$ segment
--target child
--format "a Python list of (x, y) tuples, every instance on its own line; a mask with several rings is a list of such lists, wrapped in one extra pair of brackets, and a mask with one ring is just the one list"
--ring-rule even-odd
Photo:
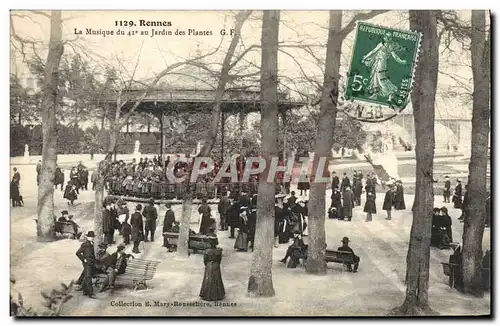
[(123, 240), (124, 244), (128, 245), (130, 242), (131, 229), (131, 225), (129, 224), (128, 223), (128, 219), (126, 219), (122, 224), (121, 229), (121, 233), (123, 237)]

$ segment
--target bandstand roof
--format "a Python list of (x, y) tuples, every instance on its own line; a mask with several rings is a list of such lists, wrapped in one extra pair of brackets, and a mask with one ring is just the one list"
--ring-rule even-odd
[[(139, 113), (148, 113), (157, 116), (181, 111), (200, 112), (205, 112), (210, 113), (214, 102), (217, 82), (216, 78), (205, 70), (195, 66), (186, 66), (163, 78), (161, 84), (147, 95), (136, 110)], [(255, 80), (239, 81), (239, 85), (230, 84), (225, 91), (221, 105), (221, 111), (228, 114), (260, 112), (260, 90), (255, 87), (241, 87), (242, 82), (248, 85), (255, 85)], [(306, 103), (296, 101), (290, 98), (289, 94), (284, 92), (278, 92), (278, 101), (279, 111), (283, 112), (306, 105)], [(121, 94), (122, 100), (128, 99), (129, 101), (122, 110), (126, 111), (141, 95), (145, 89), (138, 87), (137, 88), (126, 91)], [(115, 104), (117, 98), (109, 98), (107, 102)]]

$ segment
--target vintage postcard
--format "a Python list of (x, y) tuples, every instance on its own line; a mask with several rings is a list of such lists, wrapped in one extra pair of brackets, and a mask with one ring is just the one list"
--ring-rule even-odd
[(54, 316), (92, 317), (101, 316), (344, 316), (491, 316), (491, 199), (490, 148), (491, 12), (483, 10), (355, 10), (312, 11), (258, 10), (212, 11), (61, 11), (14, 10), (10, 11), (10, 315), (15, 317)]

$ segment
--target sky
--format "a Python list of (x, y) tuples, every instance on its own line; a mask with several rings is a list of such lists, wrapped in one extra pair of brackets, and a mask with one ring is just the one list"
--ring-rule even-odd
[[(139, 79), (150, 78), (170, 64), (212, 51), (220, 44), (224, 51), (205, 59), (207, 63), (221, 63), (232, 36), (221, 36), (221, 30), (225, 29), (228, 33), (234, 25), (234, 11), (63, 11), (63, 38), (67, 41), (65, 49), (66, 53), (74, 51), (81, 53), (95, 65), (102, 67), (109, 64), (121, 70), (124, 78), (129, 77), (137, 64), (135, 77)], [(287, 45), (299, 43), (312, 45), (316, 56), (324, 60), (326, 48), (328, 11), (281, 11), (280, 41)], [(288, 54), (280, 53), (278, 58), (280, 82), (291, 87), (310, 88), (310, 86), (297, 86), (297, 81), (301, 80), (302, 73), (322, 83), (323, 66), (316, 63), (314, 58), (303, 51), (293, 47), (284, 49)], [(37, 50), (41, 55), (45, 55), (49, 36), (49, 19), (42, 15), (24, 11), (12, 11), (13, 25), (17, 34), (24, 38), (37, 41)], [(436, 117), (445, 118), (462, 118), (470, 116), (471, 104), (464, 105), (459, 99), (445, 96), (447, 90), (457, 83), (444, 74), (439, 74), (436, 110)], [(461, 49), (460, 44), (452, 44), (453, 53), (445, 52), (441, 55), (440, 69), (447, 74), (454, 74), (466, 82), (473, 77), (470, 68), (463, 66), (471, 61), (467, 51)], [(254, 11), (242, 29), (242, 39), (236, 53), (240, 53), (253, 44), (260, 44), (261, 30), (261, 11)], [(372, 23), (402, 29), (409, 29), (407, 11), (390, 11), (368, 21)], [(354, 36), (352, 31), (343, 43), (342, 52), (341, 75), (345, 76), (348, 70)], [(11, 48), (11, 71), (25, 77), (29, 73), (22, 61), (22, 56)], [(249, 65), (260, 66), (260, 50), (249, 52), (236, 68)], [(171, 26), (162, 27), (140, 26), (141, 22), (165, 22)], [(343, 11), (343, 27), (351, 19), (356, 12)], [(174, 35), (158, 35), (151, 37), (152, 29), (171, 31)], [(85, 35), (89, 28), (99, 33), (113, 31), (115, 35)], [(459, 15), (466, 21), (470, 20), (470, 12), (462, 11)], [(118, 26), (132, 21), (137, 25), (133, 27)], [(116, 35), (117, 30), (125, 31), (125, 35)], [(175, 35), (177, 31), (184, 31), (187, 35)], [(83, 35), (75, 35), (75, 31), (82, 31)], [(139, 31), (134, 35), (128, 35), (130, 31)], [(141, 31), (147, 31), (149, 35), (140, 35)]]

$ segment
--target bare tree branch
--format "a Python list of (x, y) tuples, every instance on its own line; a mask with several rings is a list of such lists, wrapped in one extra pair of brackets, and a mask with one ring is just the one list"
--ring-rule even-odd
[(390, 11), (388, 10), (372, 10), (369, 12), (364, 13), (359, 13), (354, 16), (350, 21), (339, 33), (339, 38), (340, 36), (343, 40), (349, 33), (353, 31), (357, 21), (366, 20), (368, 20), (386, 12)]

